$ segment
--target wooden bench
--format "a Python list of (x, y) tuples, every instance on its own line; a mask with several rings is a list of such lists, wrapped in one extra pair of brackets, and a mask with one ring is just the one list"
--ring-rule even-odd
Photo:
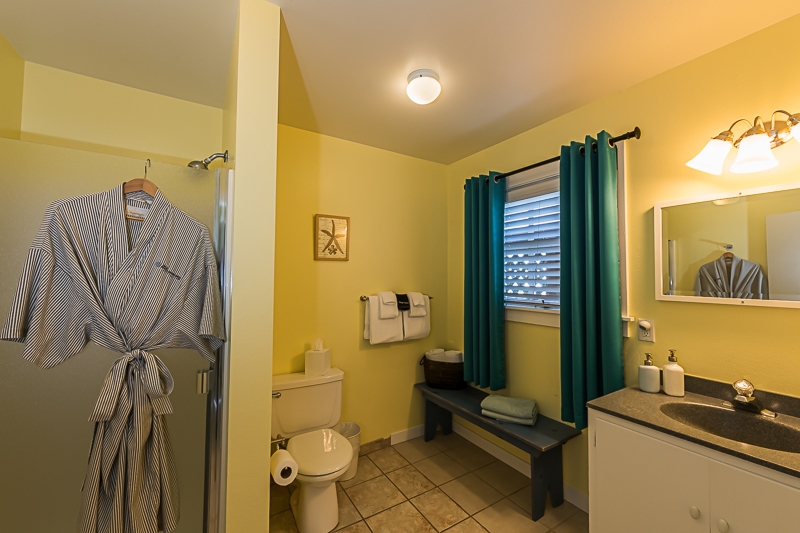
[(478, 389), (469, 386), (460, 390), (446, 390), (433, 388), (424, 383), (418, 383), (414, 386), (421, 391), (425, 400), (425, 413), (424, 440), (429, 441), (434, 438), (437, 425), (441, 426), (444, 435), (452, 433), (452, 415), (455, 414), (530, 454), (531, 470), (532, 520), (539, 520), (544, 514), (547, 494), (549, 493), (553, 507), (558, 507), (563, 501), (562, 445), (571, 439), (580, 435), (580, 431), (570, 426), (539, 414), (534, 426), (519, 425), (489, 418), (482, 415), (480, 404), (488, 394)]

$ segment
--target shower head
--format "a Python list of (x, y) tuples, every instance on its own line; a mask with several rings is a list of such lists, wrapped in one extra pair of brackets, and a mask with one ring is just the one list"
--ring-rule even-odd
[(219, 158), (223, 158), (224, 163), (228, 161), (228, 149), (223, 153), (215, 153), (201, 161), (198, 160), (192, 161), (187, 165), (191, 168), (198, 169), (208, 169), (208, 165), (214, 160)]

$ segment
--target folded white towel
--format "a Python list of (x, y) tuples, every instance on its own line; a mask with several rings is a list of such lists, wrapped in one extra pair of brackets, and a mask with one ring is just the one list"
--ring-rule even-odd
[(422, 293), (416, 292), (407, 293), (410, 303), (409, 317), (421, 317), (425, 316), (428, 312), (426, 302), (426, 297)]
[(410, 300), (411, 306), (424, 306), (425, 304), (424, 295), (419, 292), (408, 292), (407, 294)]
[(425, 352), (425, 358), (431, 361), (435, 361), (446, 362), (445, 355), (445, 349), (433, 349)]
[(371, 345), (393, 342), (398, 342), (403, 340), (403, 317), (399, 312), (397, 317), (393, 319), (379, 319), (379, 297), (374, 295), (369, 297), (365, 307), (365, 325), (364, 338), (370, 341)]
[(459, 363), (463, 362), (463, 352), (454, 350), (449, 350), (444, 352), (444, 361), (449, 362)]
[[(425, 338), (430, 334), (430, 313), (420, 317), (413, 317), (409, 315), (410, 311), (402, 311), (403, 325), (403, 332), (404, 330), (403, 340), (409, 340)], [(426, 306), (429, 305), (429, 300), (428, 296), (424, 296)]]
[(369, 298), (366, 302), (365, 307), (364, 333), (364, 340), (370, 340), (370, 320), (371, 308)]
[(398, 310), (397, 301), (395, 293), (388, 291), (383, 291), (378, 293), (379, 298), (378, 315), (380, 319), (392, 319), (397, 318), (399, 314)]

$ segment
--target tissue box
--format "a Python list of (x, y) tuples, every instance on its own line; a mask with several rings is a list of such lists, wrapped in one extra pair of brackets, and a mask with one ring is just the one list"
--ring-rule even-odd
[(329, 371), (331, 367), (331, 352), (330, 348), (320, 350), (310, 350), (305, 353), (305, 375), (326, 375)]

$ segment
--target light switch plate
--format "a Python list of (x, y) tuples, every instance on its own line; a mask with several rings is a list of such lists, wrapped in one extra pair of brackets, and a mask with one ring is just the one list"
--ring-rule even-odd
[[(655, 332), (654, 323), (651, 319), (641, 318), (637, 322), (638, 341), (646, 342), (655, 342)], [(649, 329), (645, 329), (641, 326), (643, 322), (647, 322), (651, 325)]]

